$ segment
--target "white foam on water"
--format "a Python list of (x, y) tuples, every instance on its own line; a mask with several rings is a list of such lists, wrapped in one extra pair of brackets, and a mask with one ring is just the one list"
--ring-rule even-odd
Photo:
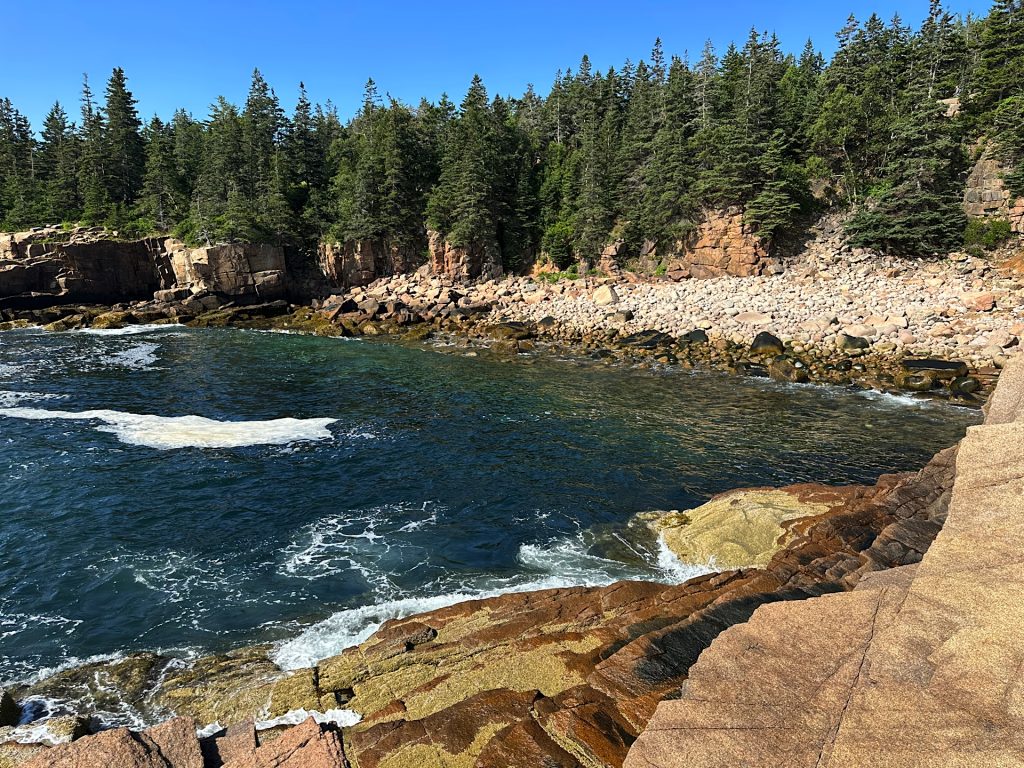
[(527, 574), (506, 578), (484, 576), (439, 594), (422, 596), (398, 596), (369, 605), (338, 611), (323, 621), (309, 627), (298, 636), (277, 646), (270, 657), (282, 669), (291, 670), (305, 668), (366, 640), (387, 620), (404, 618), (416, 614), (436, 610), (461, 602), (491, 598), (504, 594), (572, 587), (605, 586), (622, 580), (639, 579), (678, 583), (714, 570), (708, 566), (686, 564), (659, 556), (657, 565), (644, 568), (590, 554), (583, 538), (579, 536), (554, 541), (545, 545), (527, 544), (520, 547), (517, 558), (522, 565), (540, 574), (533, 576)]
[(19, 407), (2, 407), (0, 416), (33, 420), (93, 420), (101, 422), (95, 429), (115, 434), (122, 443), (166, 450), (195, 447), (202, 448), (234, 448), (258, 445), (283, 445), (295, 442), (324, 440), (333, 437), (328, 427), (338, 420), (330, 418), (299, 419), (287, 418), (262, 421), (219, 421), (195, 415), (172, 417), (139, 414), (110, 410), (91, 410), (78, 412)]
[(882, 404), (894, 406), (921, 408), (933, 407), (939, 404), (937, 401), (924, 397), (918, 397), (913, 395), (888, 393), (877, 390), (871, 389), (869, 390), (857, 390), (855, 394), (866, 399)]
[(151, 342), (139, 342), (119, 351), (108, 353), (103, 356), (103, 361), (108, 364), (114, 365), (134, 370), (145, 370), (150, 368), (158, 359), (157, 351), (159, 350), (159, 345)]
[(667, 545), (660, 534), (657, 540), (658, 547), (657, 558), (658, 566), (662, 571), (671, 576), (676, 583), (682, 583), (690, 579), (720, 570), (716, 567), (714, 557), (705, 565), (688, 563), (680, 559)]
[(197, 738), (202, 739), (213, 736), (225, 730), (219, 721), (215, 721), (202, 728), (197, 728), (196, 733)]
[(0, 390), (0, 408), (8, 408), (16, 406), (22, 402), (27, 401), (31, 402), (58, 399), (64, 399), (68, 396), (66, 395), (4, 390)]
[(127, 326), (123, 328), (111, 328), (105, 329), (89, 328), (79, 329), (68, 331), (65, 333), (79, 335), (110, 336), (130, 336), (151, 333), (173, 331), (179, 333), (183, 333), (183, 327), (176, 324), (141, 324)]
[(340, 727), (351, 727), (362, 721), (362, 716), (353, 710), (343, 709), (331, 709), (324, 712), (300, 708), (292, 710), (281, 716), (269, 719), (255, 721), (255, 730), (260, 731), (282, 726), (292, 726), (301, 724), (311, 717), (319, 724), (334, 724)]

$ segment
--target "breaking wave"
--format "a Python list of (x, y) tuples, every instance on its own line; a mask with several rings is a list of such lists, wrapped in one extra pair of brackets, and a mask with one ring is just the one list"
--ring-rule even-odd
[(288, 418), (260, 421), (219, 421), (195, 415), (172, 417), (138, 414), (109, 410), (66, 411), (21, 407), (0, 407), (0, 416), (32, 420), (94, 420), (102, 423), (96, 430), (115, 434), (122, 443), (164, 450), (187, 448), (234, 448), (257, 445), (284, 445), (295, 442), (324, 440), (333, 437), (328, 427), (338, 420), (331, 418), (297, 419)]

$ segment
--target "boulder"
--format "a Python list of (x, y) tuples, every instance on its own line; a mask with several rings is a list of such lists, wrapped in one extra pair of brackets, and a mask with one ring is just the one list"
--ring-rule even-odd
[(934, 359), (903, 359), (900, 364), (902, 370), (907, 373), (928, 376), (938, 381), (950, 381), (958, 377), (968, 376), (969, 372), (968, 366), (960, 361), (950, 361)]
[(516, 341), (530, 339), (535, 335), (532, 328), (524, 322), (505, 322), (488, 326), (485, 331), (490, 337), (499, 340), (514, 340)]
[(672, 337), (665, 333), (653, 330), (645, 330), (631, 334), (619, 339), (619, 343), (625, 346), (648, 350), (663, 347), (671, 346), (674, 341)]
[(759, 312), (743, 312), (735, 315), (734, 320), (739, 323), (746, 325), (750, 325), (757, 326), (766, 325), (772, 322), (771, 316), (767, 314)]
[(21, 709), (9, 692), (0, 687), (0, 727), (17, 725), (19, 721), (21, 713)]
[(705, 330), (699, 329), (695, 329), (684, 334), (679, 340), (687, 344), (705, 344), (709, 343), (709, 337)]
[(841, 333), (837, 335), (836, 346), (840, 351), (856, 351), (869, 349), (871, 345), (870, 340), (864, 337), (849, 335), (846, 333)]
[(769, 376), (774, 380), (795, 383), (806, 383), (809, 379), (809, 375), (803, 364), (799, 361), (795, 361), (785, 357), (780, 356), (769, 364), (768, 368)]
[(593, 302), (598, 306), (607, 306), (617, 304), (619, 300), (618, 295), (613, 286), (609, 285), (603, 285), (596, 289), (592, 297)]
[(767, 331), (758, 333), (751, 345), (749, 352), (751, 355), (772, 356), (782, 354), (785, 350), (785, 346), (780, 339)]

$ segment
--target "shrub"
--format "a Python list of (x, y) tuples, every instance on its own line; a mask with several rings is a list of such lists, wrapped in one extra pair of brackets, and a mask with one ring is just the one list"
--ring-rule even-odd
[(1010, 222), (1005, 219), (992, 219), (976, 218), (968, 221), (964, 234), (964, 244), (966, 248), (982, 248), (986, 250), (994, 250), (1011, 238), (1013, 234)]

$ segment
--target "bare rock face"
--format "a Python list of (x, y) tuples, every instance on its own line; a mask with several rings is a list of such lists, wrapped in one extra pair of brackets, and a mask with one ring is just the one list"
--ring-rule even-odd
[(1002, 218), (1010, 221), (1012, 231), (1020, 235), (1024, 235), (1024, 198), (1013, 199), (1004, 179), (1007, 168), (987, 149), (979, 159), (968, 176), (964, 196), (964, 211), (970, 218)]
[(504, 274), (500, 254), (492, 244), (475, 244), (465, 247), (452, 245), (438, 232), (428, 231), (429, 262), (431, 274), (445, 276), (460, 282), (495, 279)]
[[(1024, 662), (1019, 634), (1024, 615), (1024, 577), (1018, 548), (1024, 528), (1021, 512), (1024, 492), (1024, 363), (1005, 370), (983, 426), (972, 428), (959, 446), (946, 523), (919, 564), (862, 578), (853, 591), (797, 603), (781, 603), (758, 608), (747, 623), (722, 632), (693, 667), (679, 698), (663, 702), (627, 757), (626, 768), (730, 768), (741, 765), (784, 765), (796, 768), (967, 766), (1007, 766), (1024, 764), (1024, 714), (1019, 671)], [(900, 531), (883, 531), (871, 548), (926, 533), (921, 521)]]
[(65, 303), (86, 302), (109, 303), (151, 298), (154, 292), (163, 287), (160, 265), (162, 258), (162, 244), (155, 238), (132, 241), (106, 240), (84, 242), (74, 238), (66, 242), (55, 242), (17, 234), (8, 236), (0, 245), (0, 270), (0, 306), (35, 308)]
[(727, 275), (746, 277), (763, 275), (778, 265), (770, 258), (767, 246), (745, 222), (742, 209), (733, 207), (719, 211), (707, 211), (692, 243), (684, 245), (681, 255), (670, 263), (667, 274), (673, 279), (721, 277)]
[(188, 288), (194, 293), (211, 293), (248, 301), (271, 301), (285, 296), (287, 289), (287, 274), (284, 250), (278, 246), (245, 243), (217, 245), (197, 248), (189, 248), (176, 239), (166, 239), (164, 246), (169, 258), (175, 286)]
[(404, 248), (376, 239), (349, 240), (343, 243), (321, 242), (318, 248), (318, 262), (320, 270), (333, 287), (345, 289), (368, 285), (378, 278), (409, 272), (417, 266), (422, 257), (411, 248)]

